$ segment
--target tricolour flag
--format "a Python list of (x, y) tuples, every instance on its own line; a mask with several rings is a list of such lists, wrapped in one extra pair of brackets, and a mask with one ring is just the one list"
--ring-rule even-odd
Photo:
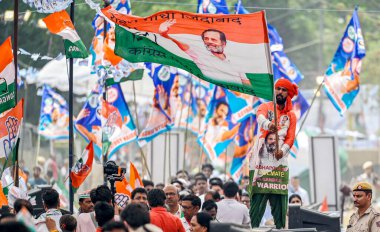
[(51, 33), (60, 35), (63, 38), (66, 56), (68, 58), (84, 58), (88, 57), (88, 53), (85, 46), (77, 33), (71, 20), (68, 14), (64, 9), (62, 11), (51, 14), (43, 19), (48, 29)]
[(121, 14), (110, 6), (102, 10), (105, 16), (116, 23), (116, 40), (115, 53), (131, 62), (152, 62), (180, 68), (187, 71), (204, 80), (232, 90), (258, 96), (265, 99), (272, 100), (273, 92), (273, 77), (269, 46), (267, 26), (264, 11), (243, 15), (212, 15), (196, 14), (179, 11), (164, 11), (145, 18)]
[(350, 107), (359, 91), (360, 76), (359, 78), (362, 60), (365, 57), (366, 53), (363, 37), (357, 12), (357, 10), (355, 10), (341, 40), (338, 48), (330, 65), (325, 73), (324, 83), (323, 87), (327, 95), (335, 107), (341, 115)]
[(131, 161), (130, 164), (130, 177), (129, 182), (133, 190), (134, 189), (140, 187), (144, 187), (143, 183), (137, 170), (135, 166)]
[(1, 113), (15, 106), (16, 105), (15, 92), (15, 68), (13, 58), (11, 39), (9, 36), (5, 41), (0, 47), (0, 57), (1, 55), (0, 64), (0, 113)]
[(297, 158), (297, 157), (299, 150), (299, 146), (297, 140), (295, 140), (293, 145), (291, 149), (290, 150), (290, 154), (293, 158)]
[(226, 0), (198, 0), (197, 14), (198, 13), (202, 13), (204, 14), (208, 13), (213, 14), (229, 14), (228, 7)]
[(87, 146), (82, 154), (81, 158), (77, 161), (75, 165), (70, 172), (70, 176), (74, 190), (75, 192), (85, 180), (90, 173), (92, 169), (92, 166), (94, 158), (94, 153), (93, 142), (91, 141)]
[(11, 166), (14, 162), (12, 153), (17, 152), (16, 146), (19, 136), (19, 132), (23, 117), (23, 100), (20, 100), (16, 106), (4, 114), (0, 118), (0, 144), (3, 144), (0, 147), (0, 169), (1, 167), (0, 173), (2, 173), (6, 168)]
[(55, 92), (52, 88), (47, 85), (43, 85), (43, 91), (41, 105), (39, 124), (39, 129), (38, 133), (48, 139), (68, 139), (69, 135), (69, 116), (68, 107), (66, 101), (62, 96)]

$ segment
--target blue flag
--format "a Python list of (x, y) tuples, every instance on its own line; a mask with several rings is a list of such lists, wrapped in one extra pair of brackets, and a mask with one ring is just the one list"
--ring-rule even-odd
[(146, 65), (147, 69), (150, 69), (150, 75), (153, 80), (154, 85), (155, 89), (153, 100), (153, 104), (149, 119), (147, 124), (144, 130), (140, 134), (138, 140), (140, 146), (144, 146), (148, 142), (160, 134), (170, 130), (174, 123), (175, 118), (180, 99), (179, 94), (179, 77), (177, 74), (177, 69), (167, 66), (147, 63)]
[(69, 119), (68, 106), (64, 98), (47, 85), (44, 85), (41, 103), (41, 107), (39, 125), (39, 134), (43, 136), (47, 139), (55, 139), (53, 140), (62, 139), (68, 139), (69, 135)]
[(364, 42), (357, 11), (355, 10), (340, 42), (337, 50), (331, 63), (325, 73), (324, 83), (323, 87), (327, 95), (335, 107), (341, 115), (349, 108), (359, 91), (360, 76), (359, 78), (361, 66), (361, 60), (365, 57), (366, 53)]
[(206, 13), (215, 14), (229, 14), (228, 7), (226, 1), (227, 0), (198, 0), (198, 4), (197, 13), (201, 13), (208, 14)]
[(237, 4), (236, 2), (234, 6), (235, 8), (235, 14), (246, 14), (251, 13), (247, 10), (246, 10), (242, 4), (242, 1), (240, 0), (238, 0)]
[(300, 90), (297, 97), (292, 101), (293, 105), (293, 110), (296, 116), (298, 121), (302, 118), (305, 113), (306, 113), (310, 106), (306, 99), (304, 97)]
[(195, 105), (193, 105), (194, 109), (193, 116), (190, 129), (196, 136), (203, 134), (206, 124), (206, 117), (208, 113), (208, 107), (212, 98), (214, 91), (215, 86), (212, 84), (208, 82), (203, 81), (200, 79), (193, 81), (193, 93), (192, 95), (194, 98)]

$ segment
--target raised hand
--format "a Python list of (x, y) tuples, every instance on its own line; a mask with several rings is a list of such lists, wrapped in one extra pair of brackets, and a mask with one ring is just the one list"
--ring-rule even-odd
[(168, 20), (162, 23), (159, 27), (159, 34), (164, 34), (168, 33), (170, 27), (176, 23), (176, 20), (175, 19), (171, 19), (169, 20)]

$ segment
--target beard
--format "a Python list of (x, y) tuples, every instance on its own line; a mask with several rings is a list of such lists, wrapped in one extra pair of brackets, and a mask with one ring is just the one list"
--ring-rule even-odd
[(275, 144), (267, 144), (266, 147), (267, 145), (267, 149), (268, 153), (273, 153), (274, 152), (276, 147)]
[(281, 105), (285, 104), (286, 100), (286, 98), (279, 94), (277, 95), (276, 96), (276, 100), (277, 104)]
[(222, 54), (224, 50), (223, 47), (224, 46), (215, 46), (207, 45), (207, 44), (205, 45), (207, 50), (214, 53)]

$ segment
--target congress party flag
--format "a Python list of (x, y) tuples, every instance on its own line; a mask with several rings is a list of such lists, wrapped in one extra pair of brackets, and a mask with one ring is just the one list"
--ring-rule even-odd
[(43, 91), (41, 105), (38, 133), (43, 136), (47, 139), (53, 139), (55, 140), (60, 139), (68, 139), (69, 135), (69, 119), (68, 106), (65, 99), (57, 93), (50, 87), (47, 85), (43, 85)]
[(271, 100), (273, 95), (273, 78), (266, 21), (264, 11), (242, 15), (214, 15), (196, 14), (179, 11), (163, 11), (144, 18), (128, 15), (123, 15), (110, 6), (101, 10), (103, 14), (116, 24), (116, 40), (115, 53), (131, 62), (152, 62), (171, 66), (183, 69), (202, 79), (228, 89), (253, 95), (266, 99)]
[(124, 208), (125, 208), (128, 203), (129, 199), (131, 198), (131, 194), (133, 190), (133, 189), (127, 180), (125, 176), (122, 181), (119, 181), (115, 182), (116, 193), (114, 197), (116, 203), (119, 207)]
[(79, 113), (77, 117), (74, 125), (77, 132), (89, 142), (92, 141), (94, 145), (95, 155), (99, 158), (101, 155), (102, 142), (101, 119), (101, 110), (102, 89), (100, 86), (96, 86), (91, 92), (87, 100), (82, 109)]
[(198, 2), (197, 13), (201, 13), (206, 14), (208, 13), (213, 14), (229, 14), (228, 10), (228, 6), (226, 0), (198, 0)]
[(0, 116), (0, 144), (3, 144), (0, 147), (0, 167), (4, 167), (2, 165), (6, 163), (10, 163), (10, 165), (5, 166), (10, 166), (12, 162), (11, 162), (10, 155), (15, 147), (16, 144), (19, 137), (19, 132), (23, 117), (23, 99), (18, 102), (18, 103), (15, 107), (6, 112)]
[(37, 12), (42, 13), (52, 13), (64, 10), (65, 9), (74, 1), (72, 0), (24, 0), (22, 1), (32, 7), (36, 8)]
[(85, 46), (77, 33), (71, 20), (68, 14), (64, 9), (62, 11), (51, 14), (43, 19), (48, 29), (51, 33), (60, 35), (63, 38), (66, 56), (68, 58), (84, 58), (88, 57), (88, 53)]
[(365, 57), (366, 53), (363, 36), (357, 12), (357, 10), (355, 10), (349, 23), (347, 26), (343, 36), (340, 41), (338, 48), (331, 63), (325, 73), (324, 83), (323, 87), (327, 95), (335, 107), (341, 115), (350, 107), (359, 91), (360, 74), (362, 59)]
[(298, 142), (299, 141), (295, 140), (293, 145), (291, 149), (290, 150), (290, 154), (293, 158), (297, 158), (299, 150), (299, 147)]
[(256, 119), (254, 115), (249, 115), (251, 116), (247, 118), (240, 124), (238, 132), (235, 138), (235, 148), (231, 166), (230, 171), (231, 176), (235, 181), (239, 181), (241, 179), (243, 167), (248, 154), (250, 152), (253, 145), (254, 137), (254, 133), (256, 126)]
[(179, 77), (177, 74), (177, 69), (169, 66), (154, 64), (146, 64), (146, 66), (150, 71), (150, 76), (152, 77), (155, 88), (154, 93), (153, 100), (153, 104), (147, 125), (145, 127), (138, 137), (138, 142), (141, 147), (147, 143), (160, 134), (165, 132), (169, 130), (173, 126), (175, 118), (178, 108), (179, 95), (178, 91), (179, 87)]
[(0, 113), (1, 113), (15, 106), (16, 105), (15, 90), (16, 86), (15, 81), (15, 67), (13, 59), (13, 54), (12, 50), (11, 37), (8, 37), (5, 41), (0, 47), (0, 58), (1, 56), (0, 63)]
[(92, 166), (94, 158), (94, 153), (93, 142), (91, 141), (86, 147), (80, 158), (75, 164), (75, 165), (70, 172), (70, 177), (72, 181), (72, 185), (74, 189), (75, 192), (85, 180), (90, 173), (92, 169)]
[[(102, 153), (104, 154), (108, 153), (108, 157), (111, 158), (115, 154), (117, 150), (131, 142), (137, 140), (137, 131), (127, 104), (124, 97), (120, 84), (116, 84), (107, 88), (106, 101), (102, 101), (101, 117), (102, 127), (102, 142), (103, 148), (107, 151)], [(108, 144), (110, 146), (105, 148), (104, 144)]]
[(240, 124), (235, 124), (231, 122), (231, 116), (232, 114), (229, 100), (226, 94), (226, 89), (219, 87), (215, 87), (213, 98), (209, 105), (208, 114), (206, 120), (206, 124), (204, 132), (198, 138), (198, 142), (199, 144), (210, 159), (210, 160), (215, 161), (221, 154), (225, 152), (226, 148), (233, 139), (237, 132)]

